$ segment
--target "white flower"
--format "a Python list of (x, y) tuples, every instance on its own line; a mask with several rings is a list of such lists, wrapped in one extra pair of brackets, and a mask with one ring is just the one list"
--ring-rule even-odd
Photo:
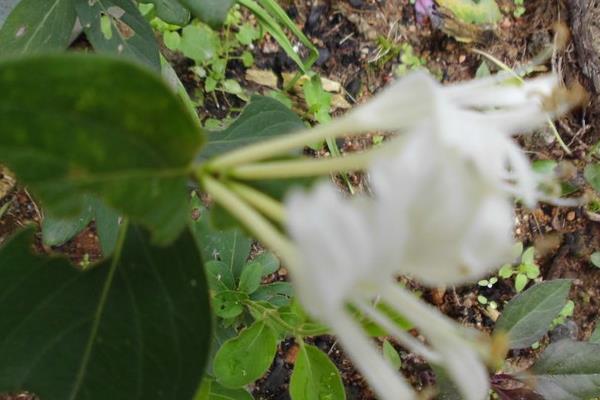
[[(298, 255), (296, 263), (291, 266), (292, 276), (299, 298), (310, 314), (328, 324), (358, 368), (371, 384), (382, 400), (416, 399), (415, 393), (399, 374), (387, 363), (365, 334), (352, 309), (361, 311), (369, 318), (383, 327), (405, 347), (424, 356), (429, 361), (446, 367), (467, 400), (481, 400), (488, 391), (489, 385), (486, 369), (480, 359), (474, 345), (468, 342), (460, 327), (431, 307), (423, 304), (407, 291), (397, 286), (392, 270), (385, 265), (388, 261), (378, 251), (380, 238), (377, 225), (371, 218), (372, 204), (361, 199), (351, 200), (342, 198), (333, 185), (321, 184), (311, 193), (295, 192), (288, 200), (289, 221), (288, 227), (297, 247)], [(429, 341), (433, 349), (429, 348), (395, 325), (392, 319), (372, 303), (377, 298), (382, 303), (394, 308), (414, 324)], [(394, 239), (399, 254), (406, 241), (406, 230), (396, 229)]]
[[(502, 75), (446, 86), (441, 85), (424, 72), (417, 71), (393, 84), (372, 99), (343, 117), (346, 126), (352, 127), (352, 132), (381, 130), (404, 133), (429, 135), (430, 145), (442, 144), (446, 149), (452, 148), (464, 159), (469, 159), (486, 178), (489, 183), (522, 199), (529, 206), (533, 206), (540, 196), (537, 187), (541, 177), (532, 170), (528, 160), (511, 136), (518, 133), (524, 133), (542, 125), (550, 117), (563, 113), (574, 105), (566, 99), (558, 99), (553, 110), (546, 110), (544, 105), (557, 89), (557, 77), (550, 75), (527, 81), (523, 84), (506, 83), (508, 76)], [(412, 157), (423, 157), (423, 152)]]
[[(555, 90), (556, 80), (552, 75), (517, 86), (499, 84), (506, 78), (495, 77), (443, 87), (424, 73), (413, 73), (342, 118), (337, 124), (351, 131), (384, 130), (401, 133), (387, 155), (373, 162), (368, 172), (373, 188), (373, 197), (344, 199), (331, 184), (322, 184), (310, 193), (295, 192), (286, 201), (288, 230), (296, 246), (297, 257), (289, 262), (299, 298), (310, 313), (330, 326), (358, 367), (382, 399), (414, 399), (415, 394), (406, 382), (388, 365), (364, 333), (354, 314), (358, 310), (383, 327), (405, 347), (444, 367), (454, 380), (465, 400), (485, 399), (489, 389), (488, 375), (474, 343), (470, 343), (464, 329), (396, 284), (395, 274), (407, 274), (429, 285), (459, 284), (479, 278), (511, 258), (514, 195), (533, 205), (540, 196), (537, 187), (539, 180), (522, 151), (511, 136), (538, 126), (546, 121), (545, 101)], [(396, 326), (391, 318), (373, 303), (375, 299), (396, 310), (412, 322), (428, 341), (431, 347), (426, 346)], [(558, 102), (553, 112), (563, 113), (570, 104)]]

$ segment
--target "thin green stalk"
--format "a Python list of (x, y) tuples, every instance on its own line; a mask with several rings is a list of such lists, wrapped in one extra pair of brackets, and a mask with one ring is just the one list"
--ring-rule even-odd
[(305, 329), (297, 328), (291, 325), (282, 319), (279, 315), (278, 310), (268, 308), (263, 306), (256, 302), (252, 301), (245, 301), (245, 305), (253, 309), (264, 316), (271, 319), (278, 324), (283, 328), (293, 333), (294, 336), (298, 335), (303, 336), (317, 336), (329, 333), (330, 331), (327, 327), (323, 326), (318, 326), (317, 328), (309, 329)]
[(317, 125), (316, 127), (289, 134), (234, 150), (217, 157), (210, 162), (206, 168), (212, 171), (222, 171), (235, 166), (257, 161), (284, 154), (290, 151), (298, 148), (302, 148), (308, 144), (315, 143), (331, 138), (335, 138), (358, 133), (352, 125), (347, 119), (342, 117), (324, 125)]
[(361, 170), (367, 168), (374, 158), (385, 152), (381, 149), (376, 149), (348, 155), (343, 157), (314, 159), (305, 159), (285, 161), (278, 161), (248, 164), (237, 167), (229, 171), (228, 175), (238, 179), (247, 180), (272, 179), (317, 176)]
[(292, 265), (295, 258), (295, 250), (293, 245), (272, 223), (267, 220), (258, 212), (241, 199), (226, 186), (208, 175), (199, 173), (197, 178), (207, 192), (222, 206), (230, 213), (234, 216), (260, 241), (277, 253), (288, 265)]
[(236, 0), (239, 4), (249, 9), (265, 27), (271, 35), (280, 45), (286, 53), (301, 69), (305, 74), (308, 70), (305, 68), (305, 64), (296, 52), (293, 47), (282, 28), (278, 23), (266, 10), (253, 0)]
[(260, 191), (257, 190), (249, 186), (234, 182), (228, 183), (228, 185), (232, 191), (241, 197), (241, 198), (277, 223), (282, 224), (285, 222), (285, 210), (282, 204), (278, 201)]
[[(521, 69), (520, 73), (519, 73), (497, 58), (490, 54), (481, 50), (473, 49), (472, 51), (486, 58), (492, 62), (505, 71), (510, 73), (516, 79), (522, 84), (525, 83), (524, 79), (522, 78), (521, 73), (525, 75), (530, 73), (530, 68), (536, 64), (529, 65)], [(547, 116), (547, 123), (554, 136), (561, 147), (567, 154), (571, 155), (572, 153), (570, 149), (567, 145), (563, 140), (558, 131), (553, 121)], [(546, 53), (543, 53), (543, 57), (546, 57)]]

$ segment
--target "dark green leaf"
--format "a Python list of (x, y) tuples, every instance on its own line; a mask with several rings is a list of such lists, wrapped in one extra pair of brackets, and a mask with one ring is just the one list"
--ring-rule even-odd
[(253, 382), (262, 376), (267, 370), (271, 364), (275, 355), (277, 348), (277, 340), (274, 330), (262, 321), (257, 321), (251, 326), (245, 329), (235, 338), (231, 339), (224, 343), (215, 356), (213, 363), (213, 371), (218, 381), (226, 387), (238, 388)]
[(156, 14), (159, 18), (168, 23), (182, 26), (188, 23), (190, 17), (190, 13), (188, 9), (184, 7), (176, 0), (143, 0), (143, 2), (151, 3), (155, 5)]
[(571, 280), (554, 280), (546, 282), (539, 283), (515, 297), (506, 305), (502, 314), (496, 324), (495, 331), (508, 333), (510, 348), (515, 349), (528, 347), (544, 336), (552, 322), (562, 310), (566, 302), (571, 285)]
[(534, 389), (546, 400), (575, 400), (590, 399), (600, 395), (600, 344), (584, 342), (576, 342), (568, 340), (564, 340), (551, 344), (542, 354), (540, 358), (527, 373), (532, 375), (528, 376), (535, 385)]
[(241, 271), (250, 252), (250, 248), (252, 241), (247, 237), (238, 229), (231, 229), (224, 231), (218, 230), (212, 227), (210, 215), (214, 210), (208, 210), (203, 207), (199, 199), (195, 198), (192, 201), (193, 205), (200, 213), (200, 217), (193, 224), (193, 229), (197, 239), (198, 244), (202, 251), (203, 256), (207, 260), (213, 260), (217, 259), (226, 264), (228, 269), (235, 279), (239, 278)]
[(245, 389), (232, 389), (224, 387), (212, 378), (206, 378), (203, 380), (202, 385), (194, 400), (252, 400), (253, 398), (251, 394)]
[(239, 286), (239, 290), (248, 294), (252, 294), (259, 288), (261, 281), (262, 276), (261, 276), (263, 269), (262, 265), (256, 262), (250, 262), (244, 266), (241, 272)]
[(293, 400), (321, 400), (325, 399), (334, 400), (342, 400), (346, 398), (344, 387), (338, 370), (328, 356), (316, 347), (308, 344), (301, 344), (290, 382), (290, 395)]
[(181, 4), (189, 9), (194, 16), (213, 27), (217, 27), (221, 26), (225, 19), (229, 10), (234, 4), (235, 0), (178, 0)]
[(191, 234), (187, 230), (168, 247), (154, 247), (149, 244), (148, 234), (132, 226), (126, 235), (119, 258), (107, 261), (83, 271), (74, 268), (66, 260), (36, 256), (30, 253), (32, 232), (20, 233), (4, 245), (0, 252), (0, 334), (0, 392), (29, 390), (47, 400), (60, 399), (126, 399), (147, 400), (171, 398), (176, 399), (192, 399), (203, 373), (211, 332), (211, 320), (206, 282), (202, 268), (202, 261)]
[(235, 122), (225, 130), (211, 133), (206, 147), (199, 153), (198, 160), (204, 160), (229, 151), (276, 136), (285, 134), (295, 130), (303, 129), (304, 125), (298, 116), (278, 101), (269, 97), (259, 96), (254, 96)]
[[(101, 52), (124, 56), (147, 65), (160, 72), (160, 63), (158, 46), (152, 29), (131, 0), (75, 0), (77, 14), (83, 27), (87, 37), (97, 52)], [(101, 29), (105, 20), (105, 30)]]
[(43, 5), (37, 0), (21, 0), (17, 6), (13, 9), (0, 30), (1, 53), (3, 56), (11, 54), (23, 54), (39, 52), (58, 51), (66, 49), (69, 44), (76, 18), (74, 7), (74, 0), (46, 0)]
[(153, 237), (157, 242), (166, 243), (175, 238), (188, 221), (186, 185), (193, 156), (203, 141), (201, 130), (178, 99), (160, 78), (146, 69), (119, 59), (79, 54), (28, 57), (0, 63), (0, 116), (3, 128), (0, 138), (0, 158), (34, 194), (51, 214), (58, 217), (73, 217), (84, 207), (83, 194), (88, 193), (97, 195), (110, 206), (153, 230)]

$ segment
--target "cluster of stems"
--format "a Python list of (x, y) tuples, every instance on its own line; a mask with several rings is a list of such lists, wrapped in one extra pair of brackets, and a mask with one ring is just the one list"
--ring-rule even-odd
[(347, 119), (341, 118), (330, 123), (265, 141), (226, 153), (196, 167), (194, 171), (195, 177), (206, 192), (240, 222), (259, 240), (278, 254), (283, 260), (288, 262), (293, 259), (295, 250), (291, 242), (282, 230), (286, 221), (285, 208), (280, 201), (252, 187), (252, 181), (324, 176), (344, 172), (363, 170), (380, 154), (389, 150), (387, 146), (345, 156), (316, 159), (300, 158), (272, 161), (276, 157), (285, 155), (310, 143), (314, 143), (357, 133)]

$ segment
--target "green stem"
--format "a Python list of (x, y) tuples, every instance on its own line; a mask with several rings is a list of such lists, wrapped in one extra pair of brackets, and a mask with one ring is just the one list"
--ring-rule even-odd
[(283, 161), (276, 161), (243, 165), (235, 168), (229, 171), (228, 175), (238, 179), (249, 180), (270, 179), (318, 176), (366, 169), (371, 163), (374, 158), (379, 156), (384, 153), (383, 149), (375, 149), (336, 158), (306, 159)]
[(245, 225), (248, 230), (260, 241), (277, 253), (289, 265), (293, 265), (295, 258), (295, 250), (293, 244), (267, 220), (259, 213), (224, 185), (215, 179), (205, 174), (198, 174), (197, 178), (207, 192), (220, 204), (229, 212)]
[(357, 133), (348, 119), (342, 117), (324, 125), (319, 125), (315, 127), (251, 145), (227, 153), (217, 157), (208, 164), (207, 168), (212, 171), (222, 171), (228, 168), (243, 164), (257, 161), (283, 154), (287, 152), (298, 148), (302, 148), (308, 144), (317, 142), (331, 138), (335, 138)]
[(285, 210), (280, 202), (265, 194), (249, 186), (235, 182), (228, 183), (229, 188), (238, 195), (245, 201), (263, 213), (277, 223), (282, 224), (285, 222)]
[(323, 326), (311, 329), (304, 329), (295, 327), (291, 325), (282, 319), (279, 315), (278, 310), (265, 307), (256, 302), (250, 300), (245, 302), (245, 305), (253, 309), (264, 316), (271, 319), (278, 324), (283, 328), (292, 333), (293, 336), (317, 336), (326, 334), (330, 332), (330, 331), (327, 327)]

